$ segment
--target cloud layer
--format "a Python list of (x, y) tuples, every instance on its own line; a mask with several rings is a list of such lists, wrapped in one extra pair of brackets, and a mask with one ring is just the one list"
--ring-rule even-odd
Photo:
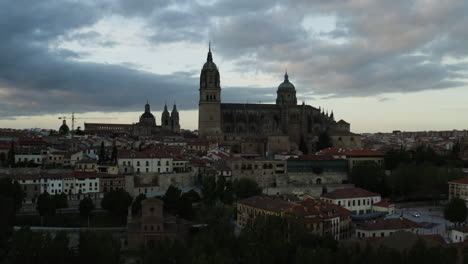
[[(31, 115), (63, 112), (72, 106), (77, 112), (98, 111), (124, 111), (139, 110), (147, 98), (154, 98), (154, 104), (162, 104), (170, 92), (181, 110), (197, 108), (197, 73), (183, 71), (165, 75), (146, 72), (123, 65), (83, 62), (87, 55), (72, 50), (60, 49), (57, 44), (63, 41), (89, 42), (111, 49), (119, 43), (115, 39), (100, 40), (100, 33), (95, 31), (80, 33), (80, 29), (90, 27), (109, 17), (125, 20), (137, 19), (147, 34), (144, 40), (155, 46), (177, 43), (206, 43), (209, 38), (215, 42), (216, 57), (233, 62), (237, 69), (244, 71), (256, 69), (268, 74), (281, 72), (286, 66), (303, 93), (335, 97), (352, 96), (373, 96), (385, 93), (418, 91), (449, 88), (464, 85), (467, 77), (466, 59), (468, 55), (468, 2), (461, 0), (410, 0), (380, 1), (360, 0), (340, 1), (296, 0), (287, 2), (270, 0), (243, 0), (235, 1), (223, 0), (207, 3), (192, 1), (117, 0), (97, 1), (18, 0), (14, 1), (0, 0), (0, 30), (2, 37), (0, 44), (0, 119), (18, 115)], [(259, 88), (231, 88), (223, 90), (223, 97), (230, 101), (272, 101), (272, 91)]]

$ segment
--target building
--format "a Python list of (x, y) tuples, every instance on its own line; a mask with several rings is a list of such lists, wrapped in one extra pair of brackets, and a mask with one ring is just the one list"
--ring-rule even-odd
[(123, 166), (124, 168), (128, 167), (132, 168), (134, 172), (139, 173), (173, 173), (174, 169), (173, 164), (173, 157), (169, 153), (162, 151), (154, 151), (151, 150), (147, 151), (120, 151), (117, 156), (118, 156), (118, 165)]
[(138, 250), (143, 247), (148, 248), (154, 248), (159, 243), (166, 243), (166, 241), (173, 241), (177, 240), (180, 242), (185, 243), (188, 239), (190, 224), (188, 221), (169, 215), (163, 213), (163, 201), (156, 198), (149, 198), (141, 201), (141, 213), (134, 218), (131, 213), (131, 207), (129, 208), (127, 224), (127, 235), (128, 249), (133, 250)]
[(349, 210), (358, 215), (372, 212), (373, 204), (377, 203), (381, 201), (381, 195), (376, 193), (371, 192), (360, 188), (340, 188), (322, 195), (320, 199), (336, 205), (341, 206)]
[(468, 206), (468, 178), (464, 178), (462, 179), (454, 180), (448, 182), (449, 188), (449, 200), (455, 197), (459, 198), (465, 201), (465, 202)]
[(292, 208), (293, 204), (279, 196), (274, 196), (258, 195), (260, 196), (255, 196), (244, 199), (237, 202), (237, 224), (240, 228), (244, 228), (253, 225), (257, 216), (274, 216), (283, 217), (288, 209)]
[(350, 125), (343, 121), (335, 122), (333, 111), (329, 114), (322, 110), (303, 103), (297, 105), (296, 91), (295, 86), (289, 81), (289, 77), (286, 72), (283, 82), (278, 86), (276, 104), (222, 103), (221, 94), (220, 74), (217, 66), (213, 61), (211, 48), (208, 53), (207, 60), (201, 71), (200, 78), (199, 101), (199, 136), (203, 138), (211, 138), (220, 141), (249, 144), (256, 148), (258, 153), (264, 153), (267, 147), (266, 151), (289, 151), (289, 149), (300, 149), (306, 153), (312, 153), (319, 135), (327, 133), (333, 138), (338, 137), (342, 140), (334, 142), (336, 146), (350, 148), (360, 148), (360, 136), (350, 132)]
[(312, 233), (323, 236), (326, 235), (332, 236), (336, 240), (340, 240), (348, 238), (351, 236), (351, 218), (352, 212), (340, 206), (311, 198), (298, 202), (294, 202), (294, 206), (287, 211), (286, 215), (289, 217), (293, 216), (302, 220), (306, 224), (306, 228)]
[(180, 125), (179, 114), (176, 105), (174, 104), (172, 111), (170, 115), (165, 104), (161, 117), (161, 126), (157, 125), (155, 116), (151, 112), (149, 103), (146, 103), (144, 113), (140, 116), (138, 124), (121, 124), (99, 123), (85, 123), (85, 134), (112, 135), (131, 135), (141, 137), (150, 137), (162, 133), (180, 133)]
[(240, 228), (244, 228), (248, 226), (252, 226), (258, 216), (275, 216), (284, 218), (291, 221), (299, 219), (303, 221), (308, 231), (313, 234), (322, 235), (329, 235), (333, 237), (337, 240), (348, 238), (351, 233), (351, 211), (339, 206), (319, 200), (312, 199), (308, 199), (301, 201), (293, 196), (272, 196), (260, 195), (247, 198), (237, 202), (237, 224)]
[(414, 233), (419, 234), (423, 227), (417, 223), (412, 221), (405, 218), (390, 218), (388, 219), (381, 219), (374, 221), (365, 223), (360, 226), (356, 227), (355, 233), (357, 238), (382, 237), (387, 237), (398, 231), (405, 231)]
[(231, 169), (232, 179), (234, 180), (242, 178), (249, 178), (256, 181), (260, 187), (264, 188), (269, 187), (276, 187), (278, 178), (287, 177), (287, 162), (282, 160), (248, 159), (234, 158), (228, 160), (226, 165)]
[(340, 184), (346, 182), (348, 179), (348, 163), (345, 159), (322, 155), (303, 155), (287, 159), (287, 170), (290, 181), (295, 183), (310, 184)]
[(317, 155), (334, 156), (332, 157), (346, 159), (348, 162), (348, 170), (351, 172), (354, 166), (360, 163), (365, 162), (374, 162), (380, 166), (384, 166), (384, 153), (376, 151), (363, 149), (351, 149), (351, 150), (340, 148), (327, 148), (317, 152)]
[(372, 206), (372, 210), (375, 212), (384, 212), (391, 215), (391, 214), (395, 214), (396, 210), (395, 208), (395, 204), (393, 203), (382, 201), (381, 202), (375, 203)]
[(457, 227), (453, 227), (450, 231), (450, 238), (451, 242), (455, 243), (459, 243), (464, 242), (468, 239), (468, 226), (455, 226)]

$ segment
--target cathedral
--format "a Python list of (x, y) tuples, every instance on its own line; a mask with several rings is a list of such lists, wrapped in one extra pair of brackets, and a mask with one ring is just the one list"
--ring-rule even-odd
[(287, 72), (284, 76), (284, 81), (278, 86), (276, 103), (270, 104), (221, 103), (221, 95), (220, 74), (217, 66), (213, 61), (211, 49), (209, 49), (207, 60), (200, 73), (199, 106), (199, 136), (203, 138), (215, 139), (221, 142), (230, 143), (242, 153), (250, 152), (254, 153), (281, 152), (301, 149), (303, 152), (312, 153), (315, 149), (319, 136), (326, 133), (330, 138), (334, 147), (356, 149), (361, 148), (361, 139), (359, 135), (350, 132), (350, 124), (343, 120), (336, 122), (332, 111), (329, 115), (321, 109), (303, 103), (297, 105), (296, 90), (294, 84), (290, 81)]
[(180, 125), (179, 114), (175, 103), (170, 114), (165, 104), (161, 117), (161, 126), (157, 125), (155, 116), (151, 112), (149, 102), (146, 103), (144, 113), (139, 117), (139, 122), (132, 124), (122, 124), (100, 123), (85, 123), (85, 133), (89, 134), (110, 135), (116, 135), (125, 134), (137, 137), (151, 137), (163, 133), (180, 133)]

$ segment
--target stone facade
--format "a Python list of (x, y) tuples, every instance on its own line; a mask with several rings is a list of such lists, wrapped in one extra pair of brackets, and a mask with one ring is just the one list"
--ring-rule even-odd
[[(211, 49), (208, 53), (207, 61), (203, 66), (200, 77), (199, 102), (199, 136), (203, 138), (209, 138), (221, 141), (243, 141), (262, 142), (264, 148), (269, 147), (272, 151), (295, 149), (300, 149), (311, 154), (315, 149), (315, 144), (320, 134), (326, 132), (331, 136), (336, 135), (341, 138), (340, 144), (344, 147), (353, 148), (360, 147), (360, 136), (350, 132), (350, 124), (342, 120), (335, 122), (333, 112), (329, 114), (320, 109), (304, 104), (297, 105), (296, 91), (294, 86), (290, 81), (286, 72), (284, 82), (278, 86), (276, 104), (255, 104), (221, 103), (221, 94), (220, 75), (216, 65), (213, 61)], [(352, 136), (353, 140), (347, 140)], [(349, 142), (352, 146), (346, 146)]]

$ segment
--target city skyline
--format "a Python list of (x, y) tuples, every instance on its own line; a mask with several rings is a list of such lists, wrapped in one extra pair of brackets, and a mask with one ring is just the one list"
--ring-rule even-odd
[(281, 82), (286, 68), (297, 90), (298, 103), (302, 102), (334, 112), (336, 119), (343, 119), (351, 123), (353, 132), (374, 132), (467, 129), (468, 122), (462, 115), (468, 111), (465, 100), (468, 96), (466, 61), (468, 50), (463, 26), (466, 22), (467, 4), (460, 1), (422, 1), (398, 1), (383, 4), (372, 1), (326, 2), (315, 1), (284, 3), (273, 1), (239, 1), (233, 4), (227, 1), (165, 2), (143, 1), (131, 6), (126, 1), (106, 1), (98, 5), (90, 1), (30, 2), (0, 3), (0, 13), (6, 22), (0, 25), (4, 34), (0, 56), (0, 127), (25, 128), (37, 127), (59, 129), (59, 116), (70, 116), (73, 111), (82, 118), (100, 116), (115, 118), (107, 121), (114, 123), (136, 123), (148, 99), (159, 124), (164, 102), (171, 106), (175, 101), (180, 111), (181, 128), (197, 129), (198, 78), (206, 56), (208, 42), (212, 40), (213, 56), (220, 70), (224, 102), (272, 103), (278, 86)]

